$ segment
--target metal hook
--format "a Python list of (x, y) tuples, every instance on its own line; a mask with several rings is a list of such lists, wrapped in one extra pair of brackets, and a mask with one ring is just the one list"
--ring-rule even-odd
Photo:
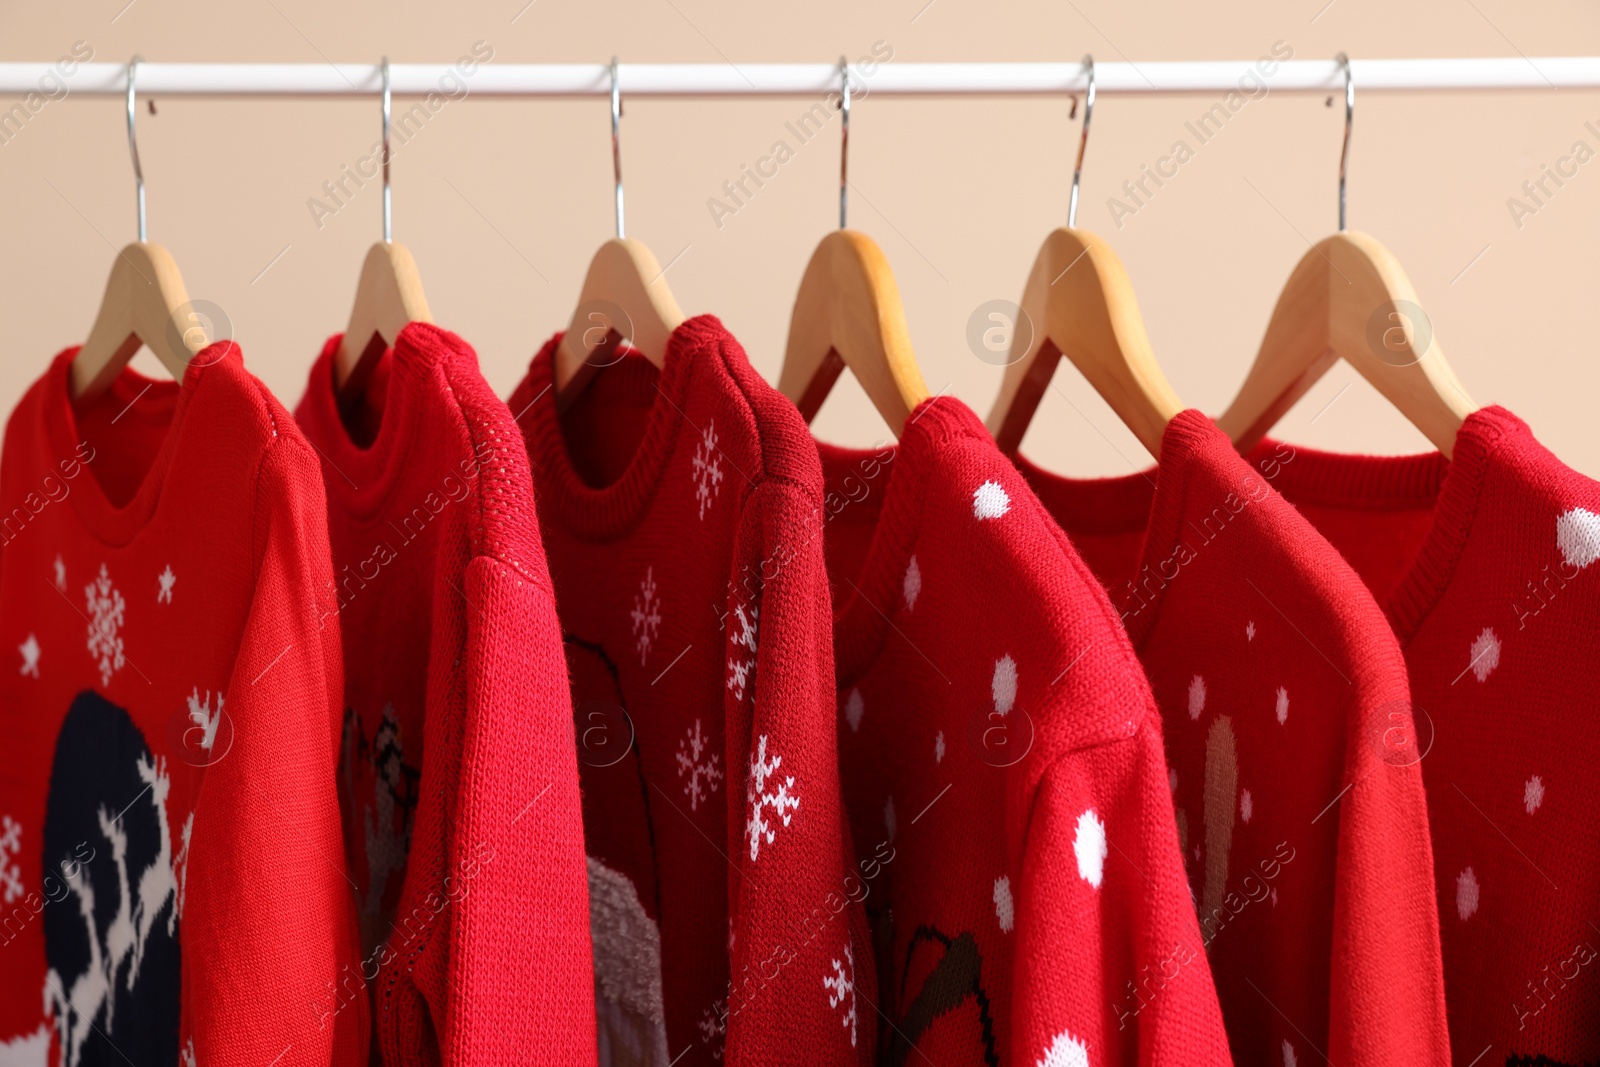
[(142, 60), (136, 54), (128, 63), (126, 104), (128, 139), (136, 183), (137, 199), (137, 224), (138, 240), (142, 243), (146, 241), (146, 202), (144, 182), (136, 138), (136, 92), (135, 87), (137, 66)]
[(851, 95), (847, 57), (841, 56), (840, 62), (842, 127), (839, 202), (839, 229), (845, 229), (847, 225), (847, 175), (849, 126)]
[(382, 166), (383, 240), (385, 244), (392, 243), (392, 226), (390, 160), (391, 90), (390, 67), (388, 57), (384, 56), (381, 63), (382, 81)]
[(1346, 181), (1347, 165), (1353, 121), (1354, 89), (1349, 58), (1343, 51), (1336, 56), (1337, 61), (1343, 69), (1345, 77), (1345, 125), (1339, 172), (1339, 206), (1338, 210), (1339, 232), (1346, 231)]
[(619, 129), (621, 113), (621, 101), (617, 58), (614, 56), (610, 64), (611, 88), (611, 120), (615, 193), (615, 218), (617, 239), (625, 238), (624, 205), (624, 194), (621, 167)]
[(1082, 167), (1096, 93), (1094, 60), (1091, 54), (1087, 54), (1082, 61), (1086, 70), (1088, 83), (1085, 106), (1085, 115), (1082, 125), (1078, 153), (1073, 175), (1067, 224), (1069, 228), (1074, 227), (1079, 197), (1079, 186)]

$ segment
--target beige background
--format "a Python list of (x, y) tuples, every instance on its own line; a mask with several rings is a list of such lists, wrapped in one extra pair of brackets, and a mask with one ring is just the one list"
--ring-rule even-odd
[[(97, 0), (92, 3), (5, 5), (0, 22), (5, 59), (52, 60), (87, 41), (97, 60), (361, 62), (449, 62), (484, 40), (496, 63), (638, 61), (829, 61), (886, 42), (896, 62), (971, 60), (1249, 60), (1286, 41), (1297, 58), (1600, 54), (1600, 13), (1592, 3), (1507, 0), (1257, 0), (1222, 4), (1077, 0), (1006, 4), (960, 0), (770, 4), (694, 0), (323, 3), (312, 0)], [(1591, 162), (1518, 228), (1506, 200), (1581, 139), (1600, 150), (1600, 92), (1362, 94), (1359, 84), (1349, 190), (1351, 225), (1380, 237), (1407, 267), (1447, 355), (1476, 401), (1510, 406), (1570, 465), (1599, 477), (1594, 233), (1600, 218), (1600, 161)], [(1314, 95), (1281, 93), (1251, 103), (1119, 230), (1105, 203), (1214, 102), (1207, 97), (1101, 97), (1086, 166), (1079, 223), (1110, 237), (1133, 278), (1157, 354), (1186, 403), (1220, 412), (1241, 382), (1283, 280), (1309, 243), (1334, 229), (1341, 111)], [(377, 102), (156, 98), (157, 114), (139, 109), (151, 237), (173, 250), (194, 297), (222, 305), (254, 371), (292, 405), (324, 337), (343, 328), (363, 251), (380, 233), (380, 192), (371, 184), (318, 229), (306, 202), (370, 147), (379, 124)], [(394, 235), (416, 254), (436, 319), (476, 345), (490, 384), (507, 395), (540, 342), (566, 322), (590, 253), (612, 230), (606, 102), (474, 99), (452, 102), (394, 157)], [(992, 298), (1016, 300), (1040, 240), (1064, 220), (1076, 130), (1065, 100), (868, 98), (853, 111), (851, 223), (879, 240), (897, 273), (925, 377), (986, 414), (1001, 372), (970, 352), (965, 329), (973, 309)], [(720, 314), (770, 381), (776, 378), (792, 297), (810, 250), (836, 218), (837, 122), (718, 229), (705, 203), (776, 140), (809, 101), (777, 98), (748, 101), (631, 101), (622, 128), (630, 232), (654, 248), (685, 311)], [(7, 254), (0, 258), (0, 406), (8, 411), (54, 352), (87, 333), (116, 247), (134, 237), (133, 187), (120, 99), (77, 97), (51, 103), (0, 150), (0, 210)], [(1078, 475), (1123, 473), (1147, 461), (1134, 439), (1069, 366), (1062, 368), (1024, 446), (1047, 467)], [(1423, 449), (1423, 438), (1349, 369), (1340, 365), (1280, 425), (1279, 434), (1320, 447), (1393, 452)], [(817, 419), (822, 436), (866, 444), (887, 433), (855, 384), (844, 379)]]

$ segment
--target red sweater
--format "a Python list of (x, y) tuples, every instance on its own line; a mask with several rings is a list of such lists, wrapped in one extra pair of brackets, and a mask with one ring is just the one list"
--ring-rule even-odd
[(875, 1039), (871, 954), (838, 780), (829, 597), (821, 539), (822, 478), (816, 451), (797, 411), (752, 370), (741, 348), (716, 319), (704, 315), (681, 324), (670, 339), (662, 372), (634, 352), (599, 373), (560, 415), (552, 385), (552, 338), (512, 398), (533, 460), (542, 529), (556, 591), (578, 719), (602, 1060), (615, 1063), (815, 1067), (870, 1062)]
[(834, 588), (842, 769), (861, 867), (861, 888), (877, 943), (883, 1063), (893, 1065), (1226, 1064), (1229, 1046), (1184, 874), (1167, 781), (1161, 723), (1144, 674), (1103, 591), (971, 410), (944, 397), (917, 408), (898, 447), (858, 453), (824, 445), (826, 543)]
[(1405, 649), (1427, 782), (1452, 1043), (1456, 1062), (1518, 1065), (1600, 1063), (1600, 734), (1593, 722), (1600, 679), (1600, 536), (1600, 484), (1571, 470), (1540, 446), (1521, 419), (1494, 406), (1469, 416), (1458, 434), (1452, 463), (1437, 453), (1402, 457), (1338, 456), (1302, 449), (1277, 484), (1341, 551), (1377, 596)]
[(1270, 487), (1299, 462), (1293, 449), (1271, 451), (1246, 464), (1204, 414), (1191, 410), (1174, 417), (1165, 432), (1158, 469), (1117, 479), (1072, 482), (1022, 464), (1036, 490), (1109, 589), (1151, 681), (1162, 714), (1179, 832), (1234, 1056), (1243, 1064), (1446, 1064), (1449, 1055), (1425, 802), (1401, 653), (1376, 604), (1338, 554)]
[(585, 1064), (596, 1059), (587, 893), (573, 727), (554, 597), (539, 539), (527, 455), (510, 413), (482, 379), (473, 350), (456, 335), (427, 324), (405, 327), (361, 393), (341, 405), (332, 380), (338, 335), (329, 340), (314, 367), (296, 418), (321, 456), (336, 574), (322, 602), (325, 625), (344, 632), (345, 705), (341, 784), (347, 854), (360, 908), (364, 959), (341, 984), (342, 996), (361, 997), (364, 977), (375, 998), (380, 1046), (385, 1064)]
[(7, 425), (0, 471), (0, 641), (13, 657), (0, 680), (0, 1062), (267, 1065), (365, 1064), (369, 1028), (367, 1006), (337, 1001), (334, 981), (356, 958), (357, 936), (343, 858), (334, 772), (339, 743), (340, 644), (337, 628), (319, 626), (317, 600), (332, 577), (318, 459), (284, 409), (244, 367), (238, 347), (223, 341), (196, 354), (181, 382), (151, 381), (128, 369), (98, 398), (77, 406), (69, 399), (70, 348), (26, 394)]

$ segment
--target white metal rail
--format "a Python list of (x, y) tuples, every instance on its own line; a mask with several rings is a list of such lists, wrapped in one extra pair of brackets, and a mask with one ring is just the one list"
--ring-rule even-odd
[[(382, 89), (379, 64), (139, 63), (138, 92), (148, 95), (323, 97), (376, 95)], [(1359, 91), (1490, 90), (1600, 88), (1600, 57), (1406, 59), (1352, 59), (1351, 77)], [(1259, 91), (1251, 79), (1273, 92), (1326, 92), (1343, 89), (1343, 73), (1336, 60), (1264, 60), (1193, 62), (1096, 62), (1096, 84), (1098, 93), (1165, 94), (1222, 93), (1232, 90)], [(1081, 63), (886, 63), (871, 70), (852, 64), (854, 92), (887, 95), (1054, 95), (1086, 89), (1085, 69)], [(619, 66), (618, 80), (624, 95), (682, 97), (819, 96), (838, 89), (837, 63), (677, 64), (626, 63)], [(588, 97), (611, 92), (607, 64), (513, 64), (484, 62), (467, 72), (452, 64), (391, 64), (392, 91), (396, 96), (459, 95)], [(95, 62), (67, 66), (45, 62), (0, 62), (0, 94), (119, 95), (126, 91), (126, 64)]]

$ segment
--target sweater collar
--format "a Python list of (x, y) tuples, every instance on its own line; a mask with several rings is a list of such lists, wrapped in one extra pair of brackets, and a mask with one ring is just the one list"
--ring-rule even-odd
[[(1468, 415), (1458, 431), (1451, 461), (1438, 452), (1399, 456), (1381, 456), (1330, 453), (1295, 446), (1295, 460), (1283, 466), (1276, 486), (1292, 501), (1356, 509), (1390, 506), (1433, 509), (1433, 519), (1418, 554), (1384, 607), (1401, 645), (1409, 642), (1452, 581), (1477, 516), (1484, 481), (1502, 444), (1514, 438), (1532, 438), (1527, 424), (1501, 406), (1488, 406)], [(1278, 442), (1265, 440), (1250, 453), (1252, 459), (1278, 448)]]

